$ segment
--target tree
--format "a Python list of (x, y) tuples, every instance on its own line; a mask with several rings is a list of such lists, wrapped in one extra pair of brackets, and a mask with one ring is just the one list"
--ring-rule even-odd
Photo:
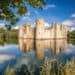
[(5, 25), (5, 26), (7, 30), (11, 30), (11, 25)]
[[(45, 0), (0, 0), (0, 20), (2, 20), (7, 19), (5, 20), (11, 22), (9, 23), (13, 25), (20, 20), (19, 19), (17, 16), (17, 15), (20, 16), (21, 16), (28, 12), (26, 5), (26, 4), (30, 4), (32, 7), (37, 8), (43, 8), (44, 4), (45, 4)], [(16, 9), (16, 12), (15, 13), (11, 10), (14, 9)]]
[(75, 37), (75, 30), (71, 31), (69, 31), (67, 36), (69, 37), (67, 38), (74, 39)]

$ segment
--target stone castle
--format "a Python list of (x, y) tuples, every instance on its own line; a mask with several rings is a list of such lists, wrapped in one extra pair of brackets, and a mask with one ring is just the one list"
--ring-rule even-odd
[(19, 38), (32, 39), (64, 39), (62, 38), (66, 39), (67, 37), (67, 29), (64, 25), (60, 25), (56, 23), (54, 23), (49, 27), (45, 26), (45, 21), (42, 19), (38, 19), (37, 21), (36, 19), (36, 23), (35, 27), (31, 27), (33, 26), (30, 24), (26, 24), (20, 27), (19, 30)]

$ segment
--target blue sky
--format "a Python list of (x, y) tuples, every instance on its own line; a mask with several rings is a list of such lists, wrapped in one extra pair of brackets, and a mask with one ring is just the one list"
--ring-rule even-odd
[(24, 16), (20, 17), (20, 21), (16, 24), (19, 25), (17, 26), (22, 25), (26, 23), (32, 23), (33, 26), (35, 21), (37, 18), (42, 18), (47, 22), (45, 23), (51, 24), (52, 22), (56, 22), (67, 25), (68, 26), (74, 28), (75, 26), (75, 0), (46, 0), (46, 4), (43, 10), (36, 8), (34, 8), (29, 5), (27, 5), (28, 11), (28, 13)]

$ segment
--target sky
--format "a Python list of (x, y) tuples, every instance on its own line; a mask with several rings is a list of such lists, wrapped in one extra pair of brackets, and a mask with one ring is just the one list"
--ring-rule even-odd
[(18, 26), (22, 25), (26, 23), (30, 23), (34, 26), (36, 19), (41, 18), (42, 18), (46, 21), (46, 25), (48, 26), (51, 25), (52, 22), (57, 22), (61, 24), (63, 24), (73, 29), (75, 28), (75, 0), (46, 0), (46, 4), (44, 8), (42, 10), (37, 8), (34, 8), (29, 5), (26, 5), (28, 10), (28, 13), (24, 16), (20, 17), (20, 21), (17, 23), (17, 27)]

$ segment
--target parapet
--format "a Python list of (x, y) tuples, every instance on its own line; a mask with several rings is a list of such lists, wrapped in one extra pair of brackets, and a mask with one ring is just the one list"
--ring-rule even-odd
[(44, 25), (45, 24), (45, 20), (43, 19), (37, 19), (36, 21), (36, 25)]

